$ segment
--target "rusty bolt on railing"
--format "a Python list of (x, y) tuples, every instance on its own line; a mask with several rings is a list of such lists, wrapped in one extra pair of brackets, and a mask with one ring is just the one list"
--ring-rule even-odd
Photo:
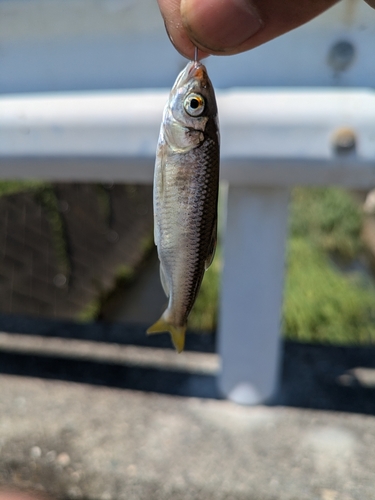
[(343, 127), (336, 130), (333, 135), (332, 139), (332, 143), (335, 154), (340, 156), (344, 156), (355, 153), (356, 149), (357, 140), (355, 132), (351, 128), (347, 127)]

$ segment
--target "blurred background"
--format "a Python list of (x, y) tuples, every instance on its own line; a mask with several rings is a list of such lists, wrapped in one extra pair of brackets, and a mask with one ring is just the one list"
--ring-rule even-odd
[[(59, 182), (32, 174), (30, 181), (18, 169), (14, 179), (8, 169), (0, 184), (0, 486), (39, 494), (44, 498), (112, 500), (123, 499), (296, 499), (348, 500), (373, 498), (375, 433), (374, 413), (375, 357), (375, 194), (371, 189), (353, 190), (336, 187), (294, 187), (291, 193), (282, 325), (283, 345), (280, 390), (270, 405), (247, 409), (223, 400), (215, 385), (220, 363), (215, 347), (223, 256), (221, 230), (216, 257), (205, 277), (190, 319), (187, 352), (176, 358), (167, 336), (147, 338), (144, 331), (164, 310), (166, 300), (160, 287), (157, 255), (153, 241), (152, 185), (72, 177)], [(185, 61), (170, 45), (155, 0), (1, 0), (0, 5), (0, 98), (82, 93), (169, 89)], [(374, 37), (373, 11), (362, 2), (344, 0), (319, 19), (248, 54), (226, 58), (212, 58), (206, 63), (216, 88), (373, 88), (375, 69), (362, 49)], [(3, 151), (0, 168), (9, 160), (9, 141), (1, 101), (0, 108), (0, 147)], [(225, 187), (220, 203), (220, 218), (225, 216)], [(351, 142), (343, 145), (343, 156), (353, 154)], [(12, 158), (26, 157), (21, 148)]]
[[(3, 107), (1, 164), (3, 169), (0, 205), (3, 223), (1, 227), (0, 311), (5, 314), (40, 316), (73, 320), (120, 319), (148, 322), (154, 320), (165, 304), (159, 288), (155, 289), (154, 300), (150, 302), (145, 282), (155, 285), (155, 255), (152, 232), (152, 190), (150, 185), (124, 185), (114, 181), (93, 183), (89, 172), (65, 175), (65, 183), (43, 182), (43, 178), (27, 181), (12, 179), (12, 167), (17, 177), (25, 177), (25, 167), (37, 177), (38, 169), (28, 164), (17, 166), (17, 159), (40, 158), (53, 150), (53, 136), (43, 134), (43, 122), (33, 131), (20, 123), (20, 134), (12, 136), (10, 131), (19, 124), (7, 120), (7, 108)], [(185, 63), (166, 37), (155, 1), (109, 0), (96, 1), (5, 0), (0, 3), (0, 31), (1, 55), (0, 92), (4, 97), (41, 96), (95, 96), (94, 91), (106, 92), (168, 89)], [(296, 188), (292, 195), (283, 330), (287, 338), (310, 341), (369, 343), (373, 337), (372, 317), (373, 222), (374, 200), (368, 194), (370, 187), (355, 193), (332, 188)], [(206, 62), (216, 89), (317, 88), (364, 88), (373, 86), (375, 69), (368, 61), (366, 47), (374, 32), (371, 21), (374, 11), (363, 2), (346, 0), (305, 26), (248, 53), (226, 58), (211, 58)], [(221, 264), (220, 248), (215, 263), (205, 279), (201, 294), (190, 321), (193, 329), (215, 330), (217, 318), (217, 301)], [(349, 134), (342, 144), (341, 158), (351, 157), (360, 146)], [(51, 176), (64, 177), (63, 168), (50, 162)], [(136, 282), (142, 272), (147, 276), (138, 288)], [(116, 142), (109, 128), (108, 141)], [(134, 298), (136, 289), (145, 299)], [(103, 115), (103, 130), (108, 117)], [(100, 177), (94, 169), (91, 176)], [(10, 159), (16, 162), (7, 168)]]
[[(0, 310), (3, 315), (10, 315), (64, 319), (83, 322), (100, 320), (138, 323), (145, 326), (161, 313), (166, 301), (158, 283), (158, 262), (153, 242), (152, 187), (143, 185), (3, 181), (0, 185), (1, 240), (0, 283)], [(374, 265), (375, 239), (374, 194), (337, 188), (294, 188), (291, 199), (285, 296), (283, 316), (283, 335), (290, 340), (347, 345), (373, 343), (375, 336), (375, 310)], [(199, 297), (190, 318), (190, 326), (193, 330), (216, 331), (222, 254), (220, 244), (214, 263), (206, 274)]]

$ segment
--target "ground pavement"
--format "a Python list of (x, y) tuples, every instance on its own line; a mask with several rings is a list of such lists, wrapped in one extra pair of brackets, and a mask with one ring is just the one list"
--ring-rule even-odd
[[(161, 347), (144, 345), (143, 335), (131, 342), (137, 329), (124, 333), (122, 325), (86, 326), (52, 323), (46, 324), (10, 322), (0, 317), (0, 326), (9, 331), (0, 335), (0, 483), (47, 492), (55, 498), (105, 500), (223, 500), (352, 500), (375, 499), (375, 349), (310, 346), (286, 343), (282, 365), (283, 377), (277, 396), (268, 406), (241, 407), (220, 398), (214, 382), (220, 361), (214, 352), (212, 336), (206, 336), (201, 340), (192, 335), (186, 353), (179, 355), (166, 348), (168, 337), (161, 341)], [(122, 331), (127, 343), (116, 343), (117, 334)]]

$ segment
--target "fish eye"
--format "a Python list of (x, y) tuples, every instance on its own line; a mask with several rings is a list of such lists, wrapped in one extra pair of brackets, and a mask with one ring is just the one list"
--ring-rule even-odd
[(200, 95), (195, 93), (192, 93), (187, 96), (184, 101), (184, 108), (187, 113), (191, 116), (195, 117), (199, 116), (203, 113), (205, 106), (205, 102), (204, 98)]

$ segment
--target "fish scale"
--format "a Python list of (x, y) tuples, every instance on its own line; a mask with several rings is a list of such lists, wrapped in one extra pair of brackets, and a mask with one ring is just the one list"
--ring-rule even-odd
[(203, 64), (199, 62), (190, 62), (178, 77), (171, 91), (163, 116), (156, 157), (154, 180), (154, 232), (161, 269), (161, 280), (166, 294), (169, 298), (168, 306), (159, 320), (148, 329), (148, 333), (170, 332), (176, 349), (180, 352), (183, 348), (188, 316), (194, 304), (206, 269), (211, 263), (216, 243), (217, 208), (219, 173), (219, 136), (216, 101), (213, 88)]

